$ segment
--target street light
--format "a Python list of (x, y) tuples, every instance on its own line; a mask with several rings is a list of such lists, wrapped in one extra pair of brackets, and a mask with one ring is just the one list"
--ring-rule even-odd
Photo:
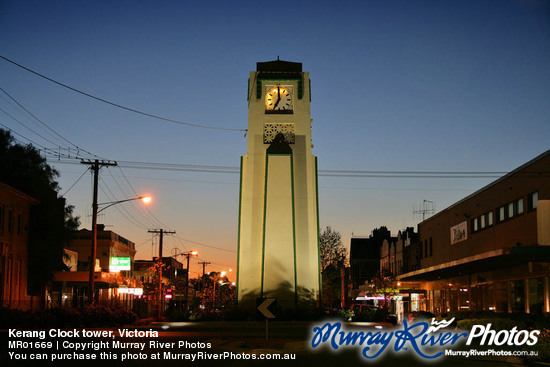
[[(213, 292), (213, 298), (212, 305), (213, 309), (215, 308), (216, 296), (216, 284), (219, 283), (220, 287), (223, 285), (230, 284), (234, 286), (235, 286), (235, 282), (223, 282), (222, 278), (228, 273), (226, 271), (222, 271), (215, 277), (218, 279), (214, 279)], [(230, 273), (232, 270), (233, 269), (229, 269)]]
[(198, 251), (194, 250), (188, 252), (180, 254), (187, 258), (186, 278), (185, 287), (185, 310), (187, 310), (188, 302), (188, 296), (189, 276), (189, 267), (190, 257), (193, 256), (198, 256)]
[(108, 205), (98, 210), (97, 213), (98, 214), (102, 211), (112, 206), (120, 203), (129, 201), (140, 200), (145, 203), (148, 203), (153, 199), (149, 196), (140, 196), (140, 197), (122, 200), (111, 202), (96, 204), (99, 206), (104, 205)]
[[(93, 305), (95, 300), (95, 280), (94, 282), (95, 265), (97, 253), (97, 215), (102, 211), (114, 205), (125, 202), (129, 201), (138, 200), (142, 200), (145, 204), (151, 201), (151, 196), (141, 196), (134, 198), (98, 204), (97, 201), (97, 196), (94, 191), (94, 199), (92, 207), (93, 211), (92, 216), (92, 239), (90, 260), (89, 277), (89, 288), (88, 292), (89, 304)], [(106, 206), (98, 210), (99, 205), (106, 205)]]

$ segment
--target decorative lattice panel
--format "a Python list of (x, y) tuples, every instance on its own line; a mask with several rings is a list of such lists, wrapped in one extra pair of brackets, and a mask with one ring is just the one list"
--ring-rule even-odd
[(264, 123), (264, 132), (263, 136), (264, 144), (268, 144), (272, 143), (277, 134), (281, 133), (284, 134), (286, 142), (290, 144), (295, 144), (295, 140), (294, 123)]

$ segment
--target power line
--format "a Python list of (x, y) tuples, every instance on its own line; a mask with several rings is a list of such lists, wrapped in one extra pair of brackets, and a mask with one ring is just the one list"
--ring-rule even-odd
[[(498, 178), (510, 172), (486, 171), (417, 171), (382, 171), (360, 170), (353, 171), (343, 170), (319, 170), (318, 175), (324, 177), (377, 178), (440, 178), (444, 179), (455, 178)], [(240, 174), (240, 168), (232, 166), (198, 165), (151, 162), (125, 161), (118, 161), (120, 166), (126, 168), (152, 170), (216, 173), (223, 173)], [(524, 177), (534, 177), (549, 176), (550, 172), (544, 171), (538, 172), (519, 172), (518, 174)], [(75, 164), (72, 160), (62, 160), (58, 163), (71, 164)]]
[[(124, 197), (131, 197), (133, 196), (138, 197), (141, 196), (134, 192), (134, 194), (128, 194), (114, 176), (111, 171), (109, 167), (107, 167), (107, 170), (109, 174), (115, 183), (118, 187)], [(132, 208), (134, 212), (141, 216), (148, 224), (149, 228), (152, 223), (154, 227), (154, 225), (153, 221), (152, 221), (143, 214), (141, 210), (137, 209), (134, 202), (128, 203), (128, 205)]]
[[(28, 141), (35, 146), (39, 147), (38, 150), (44, 150), (45, 153), (55, 156), (55, 157), (60, 159), (62, 155), (63, 154), (55, 152), (55, 150), (46, 147), (21, 134), (15, 131), (6, 125), (0, 122), (0, 125), (7, 129), (9, 132), (21, 137), (22, 138)], [(27, 145), (28, 143), (21, 142), (21, 141), (14, 138), (14, 139), (22, 145)], [(71, 157), (65, 156), (63, 157), (65, 158), (69, 158)]]
[[(136, 196), (139, 196), (134, 188), (131, 184), (124, 172), (120, 167), (121, 166), (117, 166), (119, 169), (125, 180), (130, 187), (133, 191)], [(145, 207), (145, 209), (157, 222), (157, 223), (161, 225), (160, 227), (168, 227), (157, 218), (148, 207)]]
[(182, 238), (178, 236), (173, 236), (183, 241), (185, 241), (198, 245), (202, 246), (219, 250), (233, 253), (237, 253), (237, 251), (214, 246), (186, 239)]
[(63, 197), (77, 184), (86, 173), (90, 169), (86, 169), (82, 174), (70, 187), (59, 197)]
[(50, 131), (63, 140), (76, 148), (77, 148), (77, 152), (81, 150), (86, 153), (97, 158), (101, 158), (96, 155), (84, 149), (73, 143), (60, 134), (35, 115), (18, 101), (5, 90), (4, 89), (0, 87), (0, 90), (21, 108), (31, 116), (37, 121), (41, 123), (44, 126)]
[(27, 129), (43, 139), (50, 143), (54, 145), (54, 146), (57, 145), (56, 143), (50, 140), (34, 130), (26, 125), (10, 114), (6, 111), (4, 109), (0, 108), (1, 113), (2, 112), (15, 121)]
[[(138, 227), (143, 229), (147, 229), (147, 227), (131, 214), (123, 207), (125, 206), (115, 206), (115, 208), (121, 214), (128, 220), (132, 223)], [(103, 185), (100, 184), (99, 186), (103, 193), (107, 196), (109, 200), (114, 202), (117, 201), (116, 196), (112, 192), (108, 186), (107, 186), (102, 178), (100, 178), (100, 180)], [(111, 195), (108, 194), (105, 190), (105, 189), (109, 191)]]
[(246, 132), (246, 129), (240, 129), (222, 128), (203, 125), (189, 123), (176, 120), (159, 116), (138, 110), (121, 105), (96, 96), (90, 94), (77, 89), (48, 77), (11, 60), (5, 57), (0, 55), (0, 58), (14, 65), (51, 82), (70, 90), (93, 99), (127, 111), (164, 121), (198, 128), (217, 130), (228, 131)]

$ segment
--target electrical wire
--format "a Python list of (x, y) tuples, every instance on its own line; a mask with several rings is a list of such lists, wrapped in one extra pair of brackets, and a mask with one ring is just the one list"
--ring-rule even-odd
[(65, 196), (80, 180), (88, 171), (89, 169), (88, 167), (77, 180), (60, 196), (61, 198), (65, 197)]
[[(131, 184), (124, 172), (120, 167), (121, 166), (117, 166), (117, 167), (120, 171), (126, 182), (130, 187), (136, 196), (139, 196), (135, 189), (134, 188)], [(145, 206), (145, 210), (152, 216), (159, 225), (160, 223), (160, 227), (164, 228), (169, 227), (160, 221), (147, 206)]]
[[(128, 220), (133, 224), (142, 229), (146, 230), (148, 226), (146, 226), (134, 217), (122, 206), (118, 206), (114, 205), (115, 209)], [(114, 202), (118, 201), (115, 196), (107, 185), (106, 185), (101, 177), (99, 177), (99, 187), (102, 191), (108, 198), (109, 200)], [(108, 190), (111, 194), (110, 196), (105, 190)]]
[[(35, 115), (18, 101), (4, 89), (0, 86), (0, 90), (29, 115), (31, 116), (37, 121), (58, 137), (60, 138), (77, 149), (77, 152), (82, 151), (88, 154), (97, 158), (101, 158), (96, 155), (84, 149), (70, 141), (60, 134), (39, 118)], [(78, 152), (77, 155), (78, 157)]]
[[(52, 149), (44, 146), (21, 134), (13, 130), (13, 129), (6, 125), (0, 122), (0, 125), (4, 127), (8, 131), (13, 134), (18, 136), (26, 140), (36, 147), (40, 147), (41, 148), (37, 150), (42, 150), (47, 154), (49, 154), (59, 158), (61, 157), (61, 154), (56, 152)], [(17, 142), (24, 146), (28, 144), (14, 138)], [(71, 157), (65, 156), (63, 157), (65, 158), (69, 158)]]
[(35, 131), (31, 128), (26, 125), (10, 114), (6, 111), (4, 109), (0, 108), (1, 113), (2, 112), (15, 121), (27, 129), (43, 139), (48, 142), (54, 145), (54, 146), (57, 145), (56, 143), (45, 137), (39, 133)]
[(180, 239), (180, 240), (185, 241), (198, 245), (202, 246), (219, 250), (233, 253), (237, 253), (237, 251), (233, 250), (231, 250), (219, 247), (206, 244), (194, 241), (179, 237), (174, 235), (174, 237)]
[[(138, 197), (141, 196), (134, 192), (134, 194), (128, 194), (118, 181), (113, 175), (109, 167), (107, 165), (107, 171), (115, 183), (118, 187), (122, 194), (125, 198), (134, 197)], [(144, 215), (142, 211), (137, 208), (134, 201), (130, 202), (128, 202), (128, 206), (131, 207), (135, 214), (136, 213), (140, 216), (147, 222), (148, 222), (148, 227), (153, 227), (156, 225), (151, 220)]]
[(227, 131), (246, 132), (246, 129), (242, 129), (222, 128), (203, 125), (184, 122), (159, 116), (138, 110), (121, 105), (107, 100), (82, 91), (48, 77), (7, 58), (1, 55), (0, 58), (12, 64), (33, 74), (49, 81), (72, 91), (96, 100), (110, 105), (124, 110), (159, 120), (183, 125), (193, 127), (206, 129)]
[[(323, 177), (378, 178), (440, 178), (444, 179), (455, 178), (498, 178), (510, 172), (484, 171), (466, 171), (462, 172), (458, 171), (383, 171), (358, 170), (354, 171), (342, 170), (318, 170), (318, 176)], [(122, 161), (117, 161), (120, 167), (136, 169), (193, 172), (218, 173), (223, 173), (240, 174), (240, 168), (231, 166), (199, 165), (179, 164), (152, 162)], [(545, 177), (550, 176), (550, 172), (546, 171), (538, 171), (534, 172), (519, 172), (518, 175), (525, 177)], [(77, 164), (70, 160), (61, 160), (60, 163), (71, 164)]]

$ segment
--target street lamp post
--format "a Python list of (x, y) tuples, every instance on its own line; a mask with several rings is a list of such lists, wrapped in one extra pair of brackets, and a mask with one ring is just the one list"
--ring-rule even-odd
[[(151, 196), (142, 196), (135, 198), (128, 199), (98, 204), (97, 201), (97, 174), (93, 177), (95, 181), (94, 186), (92, 210), (92, 239), (90, 260), (89, 275), (89, 281), (88, 300), (90, 305), (93, 305), (95, 301), (95, 265), (97, 253), (97, 215), (102, 211), (114, 205), (124, 202), (136, 200), (142, 200), (145, 204), (151, 201)], [(106, 206), (98, 210), (99, 205), (106, 205)]]
[(184, 256), (185, 256), (187, 260), (186, 274), (185, 291), (185, 303), (184, 301), (186, 311), (188, 308), (188, 296), (189, 276), (189, 267), (190, 257), (192, 256), (196, 256), (198, 255), (198, 251), (190, 251), (188, 252), (180, 254)]
[[(221, 271), (223, 272), (220, 272), (214, 281), (213, 292), (213, 300), (212, 305), (213, 309), (215, 309), (216, 297), (216, 285), (219, 281), (220, 286), (228, 283), (224, 283), (223, 280), (218, 280), (222, 278), (226, 275), (226, 271)], [(230, 271), (232, 270), (231, 268)]]

